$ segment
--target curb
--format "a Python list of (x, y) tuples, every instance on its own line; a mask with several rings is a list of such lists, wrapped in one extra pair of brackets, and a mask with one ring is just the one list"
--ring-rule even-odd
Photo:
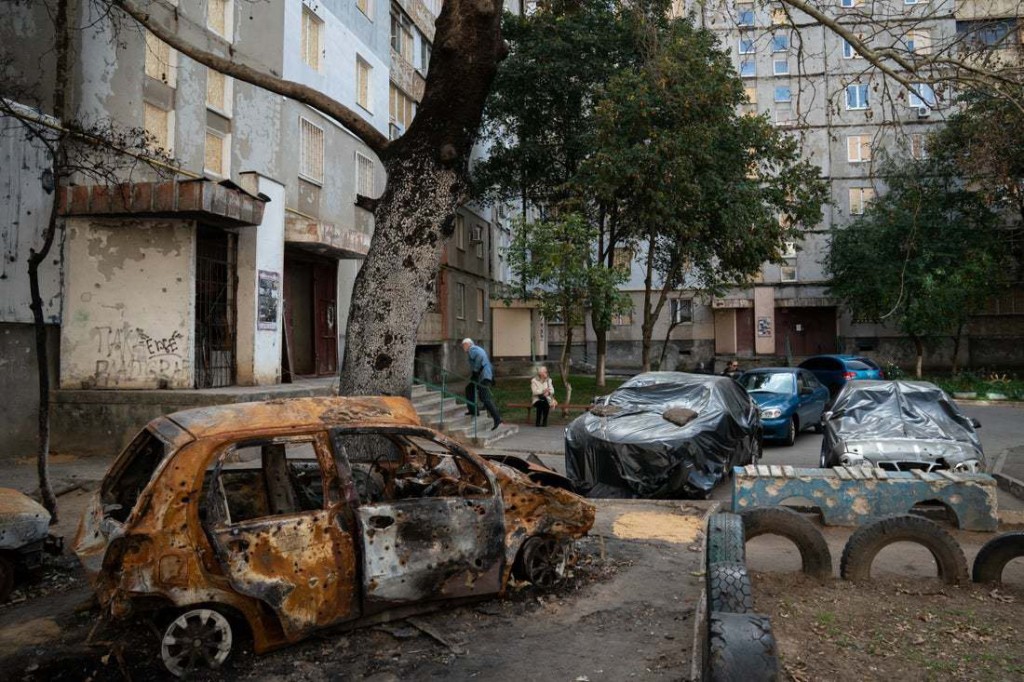
[(1018, 499), (1024, 501), (1024, 482), (1010, 476), (1000, 473), (993, 473), (992, 476), (996, 479), (998, 488), (1009, 493)]
[(1020, 408), (1024, 408), (1024, 401), (1000, 400), (976, 399), (961, 399), (953, 398), (958, 405), (981, 406), (998, 406)]

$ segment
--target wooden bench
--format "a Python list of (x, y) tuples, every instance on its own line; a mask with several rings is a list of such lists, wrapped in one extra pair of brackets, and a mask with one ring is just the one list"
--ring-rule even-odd
[[(560, 403), (555, 407), (551, 409), (552, 412), (563, 410), (570, 411), (577, 411), (582, 412), (590, 410), (591, 405), (575, 405), (571, 404), (567, 405)], [(531, 403), (507, 403), (506, 406), (511, 409), (526, 409), (526, 416), (527, 422), (529, 422), (534, 403), (530, 402)]]

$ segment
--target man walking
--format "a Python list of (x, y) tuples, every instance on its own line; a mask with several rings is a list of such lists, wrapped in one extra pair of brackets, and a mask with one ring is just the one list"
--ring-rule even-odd
[(502, 422), (500, 414), (493, 401), (490, 388), (494, 384), (493, 375), (493, 367), (486, 352), (482, 347), (475, 344), (471, 338), (465, 338), (462, 342), (462, 346), (467, 355), (471, 373), (471, 381), (470, 388), (475, 387), (475, 396), (469, 396), (467, 390), (467, 397), (470, 401), (470, 409), (474, 414), (478, 412), (477, 404), (482, 403), (494, 422), (492, 430), (497, 429)]

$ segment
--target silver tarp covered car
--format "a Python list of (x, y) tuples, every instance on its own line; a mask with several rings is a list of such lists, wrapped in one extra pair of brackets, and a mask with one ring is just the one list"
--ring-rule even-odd
[(750, 464), (760, 457), (762, 433), (758, 407), (738, 384), (728, 377), (671, 372), (649, 372), (632, 378), (567, 427), (565, 439), (566, 473), (579, 490), (593, 497), (681, 498), (703, 496), (721, 480), (730, 467)]
[(931, 383), (919, 381), (889, 381), (865, 380), (849, 382), (837, 397), (830, 411), (823, 416), (824, 434), (820, 463), (821, 467), (854, 466), (867, 463), (888, 470), (933, 469), (948, 469), (965, 472), (980, 472), (985, 470), (985, 458), (976, 430), (981, 425), (965, 415), (943, 390)]

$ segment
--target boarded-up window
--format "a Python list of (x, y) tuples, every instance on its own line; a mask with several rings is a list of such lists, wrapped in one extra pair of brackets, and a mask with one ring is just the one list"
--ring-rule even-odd
[(372, 67), (358, 56), (356, 62), (356, 98), (359, 105), (368, 111), (371, 110), (372, 104), (370, 94), (370, 80)]
[(324, 174), (324, 130), (304, 118), (300, 118), (300, 176), (317, 183), (322, 183)]
[(204, 167), (207, 172), (223, 177), (228, 177), (228, 144), (229, 136), (208, 128), (206, 132), (205, 141)]
[(163, 150), (169, 154), (173, 152), (173, 141), (172, 118), (171, 112), (162, 109), (149, 103), (144, 103), (144, 118), (143, 127), (152, 138), (152, 144), (154, 148)]
[(176, 52), (168, 45), (147, 30), (145, 36), (145, 74), (150, 77), (163, 82), (172, 87), (176, 87)]
[(483, 322), (485, 318), (485, 306), (486, 298), (484, 290), (478, 288), (476, 291), (477, 295), (476, 301), (477, 317), (477, 322)]
[(866, 206), (875, 196), (875, 192), (873, 188), (851, 188), (849, 191), (849, 211), (851, 215), (862, 215)]
[(323, 22), (314, 12), (307, 7), (303, 7), (302, 18), (301, 46), (303, 61), (312, 68), (319, 71), (321, 64), (321, 34)]
[(209, 69), (207, 71), (207, 86), (206, 101), (207, 107), (225, 115), (230, 117), (231, 107), (231, 79), (220, 72)]
[(848, 162), (853, 163), (868, 162), (872, 159), (871, 142), (871, 135), (854, 135), (852, 136), (847, 136), (847, 144)]
[(230, 40), (230, 34), (232, 11), (232, 0), (208, 0), (207, 11), (207, 24), (210, 29), (219, 35)]
[(357, 193), (364, 196), (371, 197), (375, 197), (374, 165), (372, 159), (362, 154), (357, 153)]
[(415, 114), (415, 104), (413, 99), (392, 83), (390, 85), (390, 105), (389, 110), (391, 121), (400, 125), (403, 131), (408, 128), (412, 121)]
[(356, 0), (356, 6), (362, 13), (368, 17), (371, 17), (371, 6), (371, 0)]
[(756, 87), (745, 87), (744, 92), (748, 103), (753, 104), (757, 104), (757, 91)]

